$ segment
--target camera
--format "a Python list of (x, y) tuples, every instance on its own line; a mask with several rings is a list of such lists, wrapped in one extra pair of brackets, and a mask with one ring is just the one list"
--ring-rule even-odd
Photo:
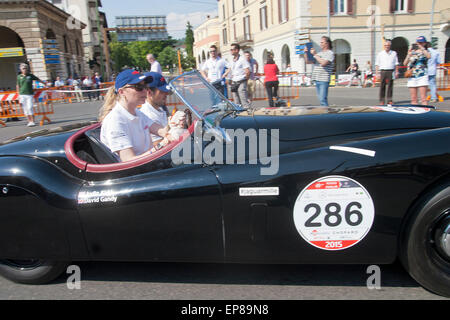
[(418, 46), (415, 42), (413, 45), (412, 43), (412, 48), (413, 50), (417, 50), (418, 48)]

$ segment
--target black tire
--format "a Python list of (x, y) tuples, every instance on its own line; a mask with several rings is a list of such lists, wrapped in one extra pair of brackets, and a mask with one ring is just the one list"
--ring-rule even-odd
[(69, 264), (68, 262), (37, 260), (0, 260), (0, 274), (4, 277), (16, 283), (29, 284), (45, 284), (50, 282), (55, 279), (64, 272)]
[(450, 297), (450, 255), (447, 250), (443, 250), (442, 242), (438, 240), (443, 238), (443, 229), (446, 228), (448, 233), (450, 222), (450, 183), (446, 183), (432, 191), (423, 197), (413, 209), (412, 214), (403, 230), (400, 245), (400, 258), (404, 267), (414, 279), (426, 289), (439, 295)]

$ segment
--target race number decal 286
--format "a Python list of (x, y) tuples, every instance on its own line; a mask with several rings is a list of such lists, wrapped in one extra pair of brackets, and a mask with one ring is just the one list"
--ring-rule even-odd
[(356, 244), (364, 238), (371, 228), (374, 218), (374, 205), (372, 199), (366, 189), (356, 181), (346, 177), (338, 176), (328, 176), (317, 180), (311, 183), (299, 194), (294, 207), (294, 222), (298, 232), (305, 241), (318, 248), (326, 250), (342, 250), (350, 247)]

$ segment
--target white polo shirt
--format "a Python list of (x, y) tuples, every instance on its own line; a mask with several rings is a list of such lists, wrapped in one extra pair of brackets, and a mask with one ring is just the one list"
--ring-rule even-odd
[(117, 103), (110, 113), (105, 118), (102, 123), (100, 139), (102, 143), (109, 147), (112, 152), (116, 152), (129, 148), (133, 148), (136, 156), (140, 155), (150, 149), (152, 145), (151, 135), (149, 129), (153, 122), (151, 119), (146, 116), (138, 109), (136, 109), (136, 116), (130, 113), (119, 103)]
[(244, 56), (240, 55), (238, 59), (239, 60), (234, 61), (234, 60), (230, 63), (232, 75), (232, 81), (240, 81), (246, 79), (246, 75), (245, 71), (248, 67), (249, 71), (251, 67), (247, 60)]
[(376, 66), (378, 66), (380, 70), (394, 70), (399, 63), (398, 61), (397, 52), (395, 51), (390, 50), (389, 53), (384, 50), (378, 53), (376, 60)]
[(204, 63), (202, 67), (202, 71), (208, 72), (208, 77), (212, 83), (213, 82), (214, 82), (221, 79), (227, 67), (227, 62), (223, 59), (218, 57), (217, 59), (210, 58)]
[(151, 70), (149, 71), (154, 72), (161, 74), (162, 74), (162, 69), (159, 62), (155, 60), (151, 65)]
[[(154, 122), (152, 123), (157, 123), (165, 128), (168, 124), (168, 117), (166, 111), (161, 108), (157, 109), (147, 102), (140, 108), (140, 111), (148, 117)], [(152, 142), (157, 141), (162, 139), (164, 138), (157, 135), (151, 134)]]

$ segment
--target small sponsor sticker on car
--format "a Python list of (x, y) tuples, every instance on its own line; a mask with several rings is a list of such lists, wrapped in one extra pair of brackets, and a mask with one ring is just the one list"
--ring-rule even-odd
[(247, 188), (239, 188), (239, 195), (242, 196), (278, 196), (279, 194), (279, 187), (249, 187)]

